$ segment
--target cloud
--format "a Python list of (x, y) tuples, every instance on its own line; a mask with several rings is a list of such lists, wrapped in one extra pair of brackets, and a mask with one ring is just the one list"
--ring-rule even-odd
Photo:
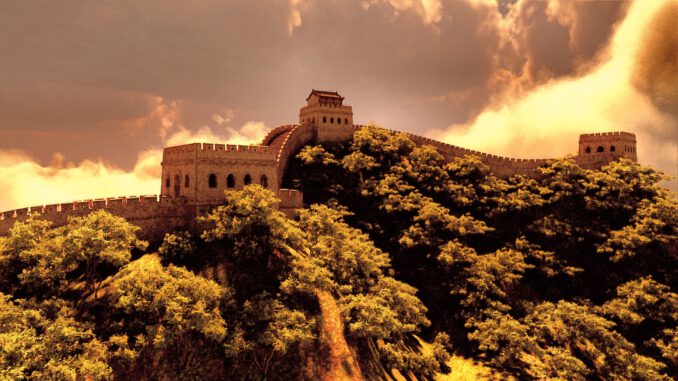
[(587, 71), (560, 78), (548, 79), (523, 93), (509, 93), (498, 102), (491, 104), (470, 122), (451, 125), (447, 130), (430, 131), (429, 135), (449, 143), (501, 155), (529, 158), (554, 157), (576, 152), (578, 135), (583, 132), (626, 131), (635, 133), (638, 141), (639, 161), (656, 167), (676, 177), (676, 155), (678, 148), (678, 121), (674, 112), (667, 111), (678, 92), (675, 58), (676, 3), (639, 1), (632, 4), (625, 19), (618, 27), (611, 41), (597, 63)]
[(372, 6), (379, 3), (385, 3), (391, 6), (394, 10), (394, 14), (397, 16), (401, 13), (407, 11), (413, 11), (421, 17), (422, 21), (426, 24), (435, 24), (442, 20), (442, 5), (441, 0), (363, 0), (362, 4), (363, 10), (368, 10)]
[(290, 36), (294, 34), (294, 29), (302, 26), (302, 11), (306, 8), (306, 4), (305, 0), (289, 0), (289, 10), (288, 23), (287, 25), (288, 29), (288, 33)]
[(20, 152), (0, 151), (0, 187), (4, 190), (3, 196), (0, 200), (0, 210), (8, 210), (22, 207), (72, 201), (92, 198), (157, 193), (160, 187), (159, 173), (157, 179), (148, 164), (159, 161), (156, 151), (140, 154), (136, 165), (133, 170), (128, 172), (108, 165), (100, 161), (94, 161), (86, 160), (76, 165), (70, 164), (64, 167), (43, 166), (37, 163), (30, 157)]
[[(66, 162), (64, 155), (55, 152), (49, 165), (42, 165), (23, 151), (11, 150), (0, 150), (0, 189), (3, 189), (3, 195), (0, 199), (0, 212), (23, 207), (97, 198), (136, 195), (159, 194), (160, 184), (162, 149), (148, 149), (139, 153), (134, 167), (127, 171), (100, 160), (85, 160), (77, 164)], [(166, 137), (167, 145), (177, 145), (200, 142), (239, 144), (256, 144), (261, 142), (269, 129), (261, 122), (247, 122), (240, 128), (226, 127), (223, 132), (214, 131), (210, 126), (204, 126), (195, 131), (181, 127)]]
[(260, 144), (270, 129), (262, 122), (251, 121), (246, 123), (238, 129), (230, 127), (226, 127), (223, 132), (215, 131), (211, 126), (204, 126), (194, 131), (181, 127), (166, 140), (166, 146), (173, 146), (192, 143), (202, 143), (204, 142), (226, 144), (240, 144), (244, 145), (253, 144)]

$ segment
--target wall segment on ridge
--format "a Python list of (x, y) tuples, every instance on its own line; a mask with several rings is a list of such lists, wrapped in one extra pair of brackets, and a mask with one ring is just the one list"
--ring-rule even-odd
[[(104, 209), (141, 227), (140, 238), (154, 241), (161, 240), (165, 233), (176, 230), (188, 230), (199, 234), (195, 221), (196, 216), (223, 202), (223, 196), (229, 175), (233, 176), (234, 182), (232, 189), (242, 189), (247, 175), (253, 184), (263, 184), (265, 178), (267, 187), (275, 192), (281, 200), (280, 209), (291, 218), (296, 210), (303, 207), (303, 194), (295, 190), (280, 189), (289, 162), (304, 145), (326, 142), (349, 141), (355, 132), (365, 126), (348, 124), (319, 127), (313, 122), (303, 122), (297, 125), (285, 125), (272, 130), (264, 139), (261, 146), (255, 146), (197, 143), (165, 148), (162, 161), (161, 196), (110, 198), (24, 208), (0, 214), (0, 235), (6, 235), (14, 222), (25, 220), (30, 215), (39, 215), (59, 226), (66, 224), (70, 216), (82, 216), (95, 210)], [(417, 145), (428, 145), (434, 147), (447, 161), (468, 155), (475, 155), (488, 166), (491, 172), (502, 178), (517, 174), (537, 176), (537, 168), (547, 163), (548, 159), (517, 159), (488, 154), (444, 143), (420, 136), (391, 130), (386, 131), (405, 134)], [(635, 135), (626, 133), (602, 133), (580, 135), (580, 153), (575, 158), (578, 164), (584, 168), (597, 168), (623, 156), (635, 160)], [(604, 147), (604, 152), (581, 153), (588, 147)], [(209, 182), (213, 174), (216, 182), (212, 188)]]
[(105, 210), (114, 215), (122, 217), (131, 223), (142, 228), (138, 234), (141, 239), (157, 242), (161, 240), (166, 232), (178, 230), (193, 230), (195, 218), (195, 209), (183, 202), (166, 197), (150, 196), (132, 196), (125, 197), (89, 200), (74, 202), (31, 207), (0, 213), (0, 236), (7, 234), (16, 221), (24, 221), (30, 216), (38, 216), (52, 222), (55, 227), (66, 225), (69, 218), (83, 216), (97, 210)]

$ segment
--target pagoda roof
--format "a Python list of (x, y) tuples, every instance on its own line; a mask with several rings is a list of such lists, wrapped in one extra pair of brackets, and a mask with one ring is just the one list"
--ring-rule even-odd
[(329, 98), (334, 98), (342, 100), (345, 98), (341, 96), (335, 90), (334, 92), (321, 90), (312, 89), (311, 93), (309, 95), (306, 100), (308, 101), (309, 98), (313, 95), (317, 95), (318, 97)]

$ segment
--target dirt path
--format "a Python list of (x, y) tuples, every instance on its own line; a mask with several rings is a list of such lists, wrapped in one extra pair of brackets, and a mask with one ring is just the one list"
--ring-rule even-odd
[(329, 292), (321, 291), (316, 292), (320, 307), (322, 319), (321, 342), (329, 348), (329, 357), (327, 360), (328, 367), (321, 376), (321, 380), (326, 381), (364, 381), (364, 378), (356, 361), (348, 345), (344, 336), (344, 327), (340, 312), (335, 300)]

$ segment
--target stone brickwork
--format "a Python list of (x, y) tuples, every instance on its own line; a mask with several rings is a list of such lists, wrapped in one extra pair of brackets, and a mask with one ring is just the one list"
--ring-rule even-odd
[(165, 233), (177, 230), (193, 230), (195, 226), (196, 209), (184, 202), (167, 197), (150, 196), (132, 197), (127, 197), (89, 200), (67, 203), (38, 206), (0, 213), (0, 235), (6, 235), (16, 221), (25, 221), (29, 216), (38, 216), (52, 222), (56, 227), (65, 225), (70, 217), (81, 217), (93, 211), (104, 209), (114, 215), (122, 217), (141, 228), (139, 237), (153, 242), (157, 242), (162, 239)]
[(189, 203), (197, 205), (211, 204), (223, 200), (223, 193), (225, 189), (241, 189), (248, 184), (259, 184), (267, 188), (277, 189), (278, 179), (276, 168), (276, 160), (277, 152), (274, 147), (264, 146), (250, 146), (198, 143), (166, 148), (163, 153), (161, 195), (174, 198), (185, 198)]
[(636, 138), (634, 134), (623, 132), (608, 132), (602, 133), (584, 134), (580, 135), (579, 142), (578, 161), (584, 165), (596, 165), (610, 161), (620, 157), (624, 157), (632, 160), (637, 161), (636, 142)]
[[(273, 191), (281, 199), (280, 210), (292, 218), (297, 210), (303, 207), (303, 194), (297, 190), (280, 189), (289, 162), (303, 146), (316, 143), (349, 141), (355, 132), (364, 127), (353, 123), (352, 107), (343, 104), (344, 99), (336, 92), (313, 90), (307, 99), (307, 105), (301, 108), (298, 125), (283, 125), (269, 132), (260, 145), (251, 146), (198, 143), (164, 148), (160, 196), (129, 197), (101, 199), (62, 204), (39, 206), (0, 213), (0, 235), (6, 234), (15, 221), (25, 220), (30, 215), (36, 214), (53, 221), (56, 226), (64, 225), (70, 216), (81, 216), (98, 209), (104, 209), (143, 228), (140, 237), (153, 241), (161, 239), (165, 232), (181, 229), (200, 233), (194, 218), (222, 202), (225, 191), (242, 189), (246, 184), (259, 184)], [(581, 134), (576, 162), (584, 168), (596, 168), (622, 157), (637, 160), (635, 135), (624, 132)], [(477, 155), (497, 176), (506, 177), (516, 174), (535, 176), (539, 167), (547, 163), (548, 159), (517, 159), (479, 152), (407, 133), (408, 137), (418, 145), (431, 145), (448, 160), (469, 155)]]
[(307, 105), (300, 109), (299, 120), (299, 124), (310, 123), (315, 125), (317, 141), (326, 142), (338, 142), (350, 139), (353, 122), (353, 112), (351, 106), (343, 105), (344, 98), (340, 96), (337, 92), (322, 91), (314, 89), (307, 98)]

